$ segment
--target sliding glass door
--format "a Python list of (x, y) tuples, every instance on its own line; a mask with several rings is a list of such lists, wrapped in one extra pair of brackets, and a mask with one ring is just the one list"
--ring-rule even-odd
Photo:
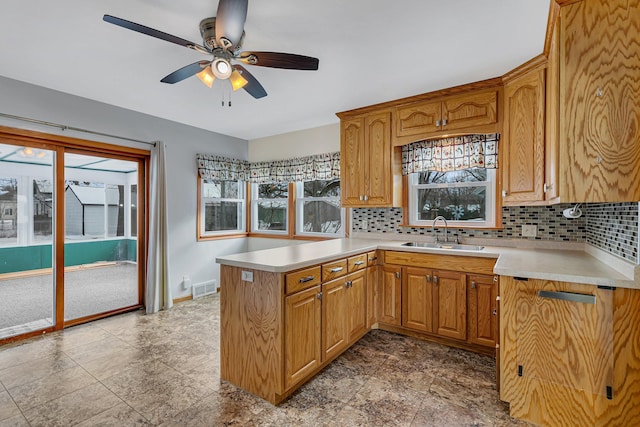
[(146, 170), (149, 156), (147, 151), (29, 132), (9, 133), (0, 127), (0, 343), (54, 330), (140, 307), (143, 303), (143, 294), (146, 223)]
[(65, 229), (64, 318), (66, 322), (115, 311), (140, 304), (137, 246), (137, 204), (138, 162), (83, 153), (65, 153), (64, 163), (65, 183), (64, 195), (65, 207)]
[(53, 327), (55, 323), (55, 293), (53, 275), (53, 220), (55, 192), (53, 174), (54, 151), (0, 143), (0, 339)]

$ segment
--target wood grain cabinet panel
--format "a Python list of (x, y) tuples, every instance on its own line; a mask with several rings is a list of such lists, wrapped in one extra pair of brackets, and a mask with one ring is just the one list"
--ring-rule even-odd
[(430, 269), (405, 267), (403, 270), (402, 285), (402, 326), (415, 330), (429, 333), (434, 332), (434, 321), (433, 317), (434, 307), (434, 296), (433, 273)]
[(473, 93), (466, 95), (462, 95), (444, 100), (442, 103), (442, 130), (449, 131), (471, 128), (484, 125), (493, 124), (497, 122), (497, 91), (490, 91), (488, 92)]
[(378, 314), (379, 322), (394, 325), (400, 325), (401, 321), (401, 267), (397, 266), (384, 265), (381, 269), (379, 281), (378, 301), (379, 303)]
[(436, 132), (441, 131), (442, 103), (439, 101), (435, 102), (422, 102), (411, 104), (405, 106), (397, 107), (395, 111), (395, 120), (396, 126), (395, 133), (397, 137), (419, 136)]
[(347, 295), (348, 298), (347, 310), (344, 314), (348, 319), (348, 339), (349, 343), (355, 342), (367, 329), (367, 304), (366, 271), (362, 270), (348, 276)]
[(319, 367), (322, 361), (321, 340), (321, 301), (318, 297), (320, 286), (316, 286), (310, 289), (285, 297), (285, 322), (286, 326), (285, 347), (285, 388), (289, 388), (301, 380)]
[(466, 340), (467, 332), (467, 298), (466, 275), (461, 272), (433, 270), (434, 295), (434, 333), (446, 337), (462, 340)]
[(475, 344), (491, 347), (495, 347), (497, 342), (498, 324), (497, 312), (498, 276), (484, 275), (469, 275), (467, 279), (468, 295), (469, 341)]
[(341, 120), (341, 201), (343, 206), (372, 206), (389, 207), (393, 205), (393, 180), (391, 134), (391, 113), (387, 111), (354, 118)]
[(545, 158), (545, 69), (540, 69), (508, 82), (505, 86), (505, 118), (503, 143), (500, 149), (504, 150), (503, 159), (503, 204), (518, 204), (544, 201)]
[(367, 329), (368, 329), (378, 322), (378, 285), (379, 267), (375, 265), (371, 265), (366, 270), (366, 287), (367, 309)]
[(640, 3), (636, 0), (585, 0), (562, 7), (560, 13), (561, 30), (560, 63), (560, 194), (565, 202), (619, 202), (640, 200), (640, 46), (638, 42), (638, 32), (640, 28)]
[(346, 348), (349, 340), (348, 333), (348, 300), (346, 280), (344, 277), (322, 284), (322, 346), (323, 360), (329, 360)]

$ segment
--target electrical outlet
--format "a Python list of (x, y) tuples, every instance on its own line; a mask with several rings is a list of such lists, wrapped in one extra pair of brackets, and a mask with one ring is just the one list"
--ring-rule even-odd
[(367, 221), (366, 219), (361, 221), (361, 229), (365, 230), (368, 229), (368, 219)]
[(537, 226), (535, 225), (522, 225), (522, 231), (521, 233), (523, 237), (536, 237), (537, 235)]
[(242, 271), (241, 276), (242, 281), (251, 282), (253, 282), (253, 272), (249, 271)]

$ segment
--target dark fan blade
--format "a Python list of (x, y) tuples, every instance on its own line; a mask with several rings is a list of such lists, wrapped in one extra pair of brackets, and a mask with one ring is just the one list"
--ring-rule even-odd
[(252, 96), (257, 99), (267, 96), (266, 92), (262, 85), (258, 82), (252, 74), (248, 72), (245, 68), (238, 64), (234, 64), (233, 66), (248, 82), (243, 88)]
[(216, 40), (220, 46), (228, 46), (221, 39), (226, 39), (231, 43), (231, 47), (235, 48), (242, 37), (247, 14), (248, 0), (220, 0), (218, 5), (215, 28)]
[(194, 75), (203, 70), (203, 68), (209, 65), (211, 63), (208, 61), (199, 61), (181, 68), (168, 75), (160, 81), (164, 83), (174, 84)]
[(200, 51), (207, 53), (205, 48), (195, 43), (149, 27), (129, 21), (109, 15), (103, 15), (103, 21), (110, 23), (144, 34), (163, 40)]
[(242, 52), (236, 59), (247, 64), (252, 65), (278, 68), (304, 70), (317, 70), (319, 65), (319, 59), (302, 55), (273, 52)]

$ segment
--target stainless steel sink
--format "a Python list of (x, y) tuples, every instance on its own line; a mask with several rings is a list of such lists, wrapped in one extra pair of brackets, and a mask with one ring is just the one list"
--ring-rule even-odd
[(445, 243), (437, 242), (433, 243), (425, 242), (407, 242), (402, 244), (402, 246), (418, 247), (425, 248), (444, 249), (459, 250), (476, 251), (480, 251), (484, 249), (484, 246), (472, 245), (449, 243), (443, 242)]

